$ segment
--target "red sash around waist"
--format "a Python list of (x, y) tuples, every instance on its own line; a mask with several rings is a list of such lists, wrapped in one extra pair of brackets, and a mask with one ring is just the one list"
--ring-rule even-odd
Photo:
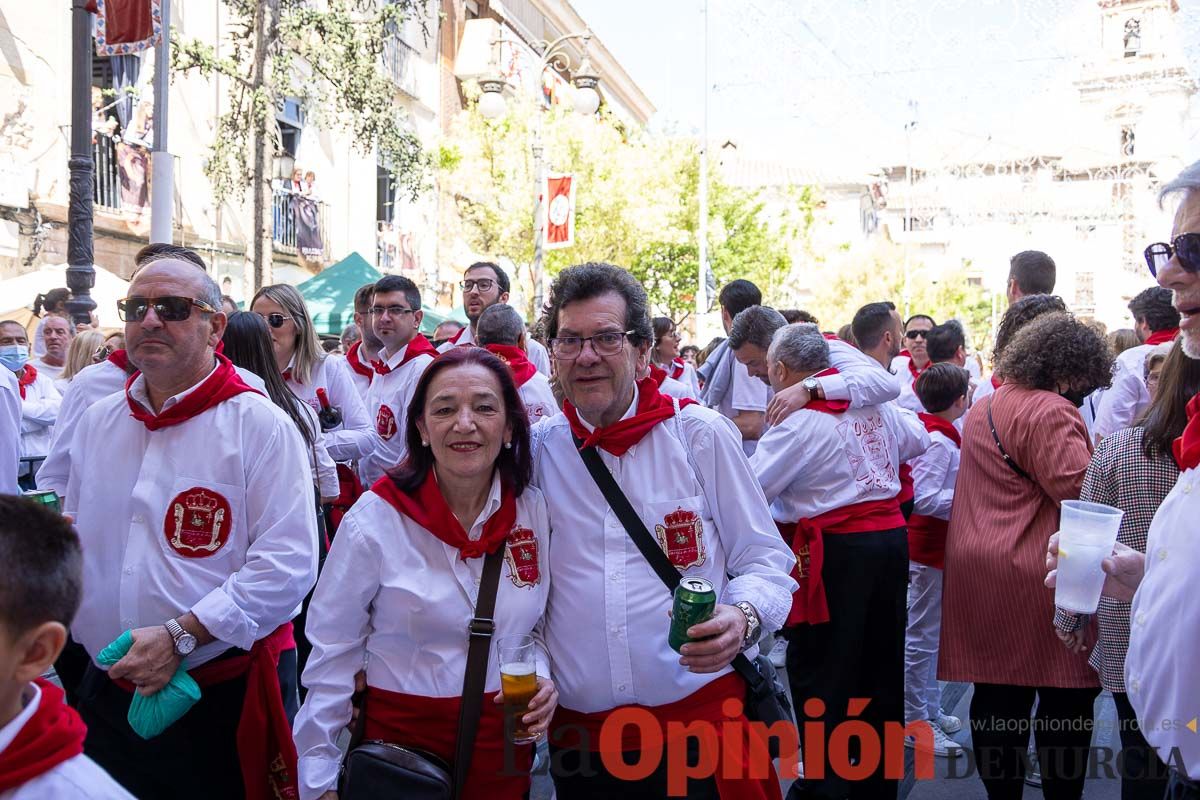
[[(188, 672), (201, 689), (246, 676), (246, 691), (236, 736), (239, 758), (247, 800), (294, 800), (299, 796), (297, 778), (297, 754), (283, 703), (278, 677), (278, 665), (281, 653), (295, 648), (292, 623), (288, 622), (260, 640), (246, 654), (210, 661)], [(113, 682), (132, 694), (136, 687), (121, 678)]]
[[(773, 765), (769, 765), (769, 774), (764, 778), (751, 778), (760, 765), (749, 763), (752, 751), (747, 737), (753, 734), (744, 713), (732, 717), (723, 708), (725, 701), (733, 699), (744, 702), (747, 685), (737, 673), (729, 673), (715, 680), (683, 699), (659, 706), (624, 706), (600, 712), (584, 713), (559, 706), (551, 723), (550, 741), (565, 748), (578, 748), (582, 746), (593, 752), (601, 751), (601, 734), (605, 721), (614, 713), (623, 709), (636, 708), (650, 713), (657, 719), (666, 742), (667, 723), (687, 723), (711, 722), (718, 738), (715, 779), (720, 797), (724, 800), (781, 800), (780, 784)], [(628, 724), (620, 730), (620, 748), (622, 752), (642, 750), (641, 726)], [(723, 739), (732, 731), (745, 732), (736, 745)], [(753, 751), (767, 751), (764, 742)], [(725, 760), (732, 758), (741, 763), (730, 764)], [(587, 736), (581, 744), (580, 734)], [(742, 777), (723, 777), (728, 774)]]
[(900, 488), (896, 498), (898, 504), (903, 504), (915, 498), (914, 481), (911, 474), (912, 470), (910, 464), (905, 463), (900, 465), (898, 473)]
[[(368, 686), (366, 701), (365, 739), (374, 739), (429, 752), (453, 767), (461, 697), (436, 698), (399, 693)], [(491, 692), (484, 695), (470, 766), (461, 800), (510, 800), (523, 797), (530, 787), (530, 771), (532, 764), (532, 746), (507, 744), (505, 739), (503, 707), (493, 702), (497, 692)], [(506, 765), (505, 748), (513, 748)]]
[(913, 514), (909, 519), (907, 524), (910, 561), (944, 570), (944, 560), (948, 521), (932, 516)]
[(785, 625), (828, 623), (830, 616), (822, 577), (823, 557), (823, 534), (847, 534), (883, 531), (903, 527), (905, 523), (897, 497), (886, 500), (869, 501), (850, 505), (829, 511), (810, 519), (802, 519), (793, 523), (775, 522), (785, 541), (790, 543), (797, 560), (791, 576), (800, 584), (793, 597), (793, 604)]

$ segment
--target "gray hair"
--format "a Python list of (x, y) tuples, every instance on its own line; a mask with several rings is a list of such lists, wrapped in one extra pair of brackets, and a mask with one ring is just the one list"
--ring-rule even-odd
[(747, 343), (753, 344), (765, 350), (771, 345), (773, 335), (781, 328), (787, 325), (786, 319), (777, 311), (769, 307), (761, 306), (751, 306), (738, 313), (733, 319), (728, 339), (728, 345), (731, 350), (738, 350)]
[(479, 346), (494, 345), (517, 346), (525, 327), (518, 313), (509, 304), (500, 303), (487, 307), (477, 321), (476, 342)]
[(816, 372), (830, 367), (830, 355), (828, 342), (817, 326), (811, 323), (797, 323), (782, 327), (775, 332), (768, 350), (768, 362), (781, 362), (792, 372)]
[(1182, 170), (1176, 177), (1161, 188), (1158, 197), (1160, 208), (1165, 199), (1176, 194), (1189, 194), (1200, 191), (1200, 161), (1196, 161)]

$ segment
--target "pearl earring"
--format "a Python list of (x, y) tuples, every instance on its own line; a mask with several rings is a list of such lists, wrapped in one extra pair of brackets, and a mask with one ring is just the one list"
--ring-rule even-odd
[(512, 447), (512, 443), (511, 441), (507, 441), (504, 445), (505, 449), (511, 449)]
[(423, 447), (427, 447), (429, 446), (429, 442), (423, 439), (422, 439), (421, 443)]

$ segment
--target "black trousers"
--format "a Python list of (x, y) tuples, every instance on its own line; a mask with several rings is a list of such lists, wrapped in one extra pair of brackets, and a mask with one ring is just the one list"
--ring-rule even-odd
[(1143, 736), (1133, 708), (1126, 693), (1112, 692), (1118, 715), (1119, 731), (1122, 748), (1118, 762), (1122, 782), (1121, 789), (1121, 800), (1161, 800), (1166, 792), (1169, 774), (1169, 770)]
[[(830, 616), (828, 624), (796, 626), (788, 630), (787, 670), (798, 724), (820, 721), (823, 730), (824, 778), (796, 781), (788, 793), (789, 800), (804, 798), (896, 798), (899, 780), (884, 778), (883, 761), (884, 726), (888, 721), (903, 725), (903, 687), (908, 551), (905, 527), (887, 531), (823, 536), (824, 556), (822, 575)], [(869, 700), (865, 710), (854, 718), (867, 722), (877, 735), (881, 754), (879, 766), (867, 778), (851, 782), (833, 772), (829, 742), (836, 727), (848, 719), (851, 699)], [(833, 765), (858, 759), (857, 739), (849, 740), (850, 753), (834, 754)], [(804, 704), (812, 698), (823, 702), (824, 713), (808, 715)], [(809, 754), (804, 754), (806, 777), (815, 774), (815, 764)]]
[(1080, 800), (1087, 774), (1094, 715), (1094, 702), (1100, 691), (1098, 687), (1073, 689), (1017, 686), (976, 683), (970, 709), (972, 747), (976, 765), (990, 800), (1019, 800), (1023, 793), (1032, 706), (1036, 697), (1037, 709), (1033, 717), (1034, 737), (1042, 779), (1042, 791), (1046, 800)]
[[(561, 800), (662, 800), (668, 796), (667, 763), (665, 756), (657, 769), (646, 778), (635, 782), (620, 779), (614, 776), (606, 769), (599, 753), (560, 748), (550, 745), (551, 772), (555, 788), (555, 796)], [(715, 779), (711, 778), (688, 781), (685, 797), (689, 800), (719, 800)], [(689, 738), (687, 762), (693, 766), (699, 762), (699, 749), (697, 741)], [(638, 763), (638, 752), (623, 753), (623, 758), (627, 764)]]
[[(247, 688), (243, 677), (204, 688), (200, 700), (179, 720), (153, 739), (143, 739), (129, 727), (127, 719), (131, 695), (111, 681), (103, 671), (89, 663), (78, 691), (78, 710), (88, 728), (83, 751), (139, 800), (237, 800), (245, 795), (235, 737)], [(295, 650), (282, 654), (279, 666), (282, 689), (290, 719), (295, 716)], [(290, 684), (291, 703), (286, 702), (289, 693), (284, 680)]]
[(1180, 774), (1172, 768), (1165, 795), (1163, 800), (1200, 800), (1200, 782), (1191, 780)]

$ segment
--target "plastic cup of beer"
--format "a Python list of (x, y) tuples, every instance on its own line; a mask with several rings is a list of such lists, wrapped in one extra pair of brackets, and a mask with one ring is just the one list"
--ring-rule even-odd
[(1059, 537), (1059, 551), (1054, 605), (1068, 611), (1084, 614), (1093, 614), (1097, 609), (1105, 579), (1102, 560), (1112, 554), (1124, 512), (1114, 507), (1091, 502), (1067, 500), (1062, 503)]
[(509, 635), (497, 639), (498, 662), (500, 666), (501, 684), (504, 699), (505, 729), (510, 742), (517, 744), (534, 743), (539, 737), (531, 733), (522, 718), (528, 711), (529, 703), (537, 691), (537, 678), (535, 670), (535, 657), (534, 638), (529, 635)]

